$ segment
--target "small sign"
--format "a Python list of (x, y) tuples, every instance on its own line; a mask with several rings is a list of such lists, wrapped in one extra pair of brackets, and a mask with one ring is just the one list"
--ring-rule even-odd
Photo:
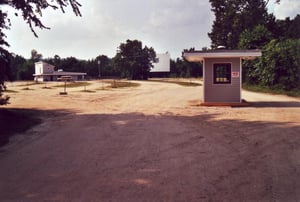
[(240, 76), (239, 73), (240, 72), (232, 72), (232, 78), (238, 78)]

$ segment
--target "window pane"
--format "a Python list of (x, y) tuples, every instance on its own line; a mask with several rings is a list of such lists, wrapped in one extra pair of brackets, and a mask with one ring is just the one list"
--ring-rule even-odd
[(219, 64), (214, 64), (213, 67), (214, 80), (214, 84), (230, 84), (231, 82), (231, 64), (229, 63), (217, 63)]

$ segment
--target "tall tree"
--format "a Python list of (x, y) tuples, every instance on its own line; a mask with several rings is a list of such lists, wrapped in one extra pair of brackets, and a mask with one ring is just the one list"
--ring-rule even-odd
[(127, 40), (126, 43), (122, 43), (119, 48), (120, 48), (119, 53), (117, 53), (115, 62), (116, 61), (121, 68), (120, 67), (121, 72), (121, 76), (136, 80), (139, 79), (147, 79), (149, 75), (150, 70), (153, 66), (153, 62), (155, 61), (156, 55), (155, 51), (152, 47), (148, 48), (147, 46), (143, 47), (141, 41), (135, 40)]
[[(6, 50), (9, 44), (6, 40), (6, 36), (3, 30), (9, 30), (11, 26), (10, 18), (7, 13), (2, 10), (3, 6), (6, 5), (16, 10), (15, 15), (18, 16), (17, 11), (20, 11), (24, 21), (29, 25), (29, 27), (35, 36), (37, 37), (37, 35), (34, 28), (37, 27), (41, 29), (50, 29), (43, 24), (41, 20), (42, 14), (45, 9), (51, 8), (55, 10), (60, 8), (61, 11), (64, 12), (66, 7), (71, 6), (76, 16), (81, 16), (79, 8), (81, 5), (75, 0), (1, 0), (0, 3), (1, 8), (0, 11), (0, 71), (0, 93), (4, 88), (4, 81), (7, 77), (9, 70), (9, 65), (11, 54)], [(0, 101), (1, 99), (1, 92), (0, 94)]]
[(10, 70), (12, 78), (12, 80), (20, 79), (19, 74), (22, 69), (23, 71), (23, 66), (25, 65), (26, 61), (26, 59), (24, 57), (17, 55), (12, 54), (10, 65)]
[(213, 23), (212, 30), (208, 35), (211, 39), (213, 48), (222, 45), (229, 49), (236, 49), (238, 46), (240, 34), (246, 29), (253, 30), (256, 26), (261, 25), (267, 25), (271, 17), (267, 11), (267, 5), (268, 1), (260, 0), (208, 0), (211, 4), (212, 8), (211, 10), (215, 13), (215, 19)]
[(42, 59), (43, 55), (42, 57), (42, 54), (38, 53), (34, 48), (31, 52), (31, 59), (36, 62)]
[(272, 29), (273, 34), (276, 39), (281, 39), (283, 40), (293, 38), (291, 39), (296, 39), (300, 38), (300, 15), (298, 14), (295, 18), (291, 20), (288, 16), (285, 20), (276, 20), (275, 23), (274, 29)]
[(104, 55), (100, 55), (96, 57), (96, 59), (98, 70), (98, 79), (100, 74), (101, 78), (106, 77), (108, 77), (117, 76), (118, 74), (113, 67), (112, 60), (108, 56)]

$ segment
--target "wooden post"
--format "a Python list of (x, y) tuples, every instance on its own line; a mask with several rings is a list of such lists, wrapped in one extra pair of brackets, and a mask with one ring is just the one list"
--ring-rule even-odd
[(72, 77), (68, 76), (62, 76), (60, 80), (63, 81), (64, 81), (64, 92), (60, 92), (60, 95), (67, 95), (66, 88), (67, 81), (73, 80), (72, 79)]

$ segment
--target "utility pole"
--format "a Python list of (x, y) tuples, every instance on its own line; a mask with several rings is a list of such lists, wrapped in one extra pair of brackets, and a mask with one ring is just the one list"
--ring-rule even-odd
[(99, 59), (97, 60), (98, 68), (98, 78), (101, 79), (101, 60)]

